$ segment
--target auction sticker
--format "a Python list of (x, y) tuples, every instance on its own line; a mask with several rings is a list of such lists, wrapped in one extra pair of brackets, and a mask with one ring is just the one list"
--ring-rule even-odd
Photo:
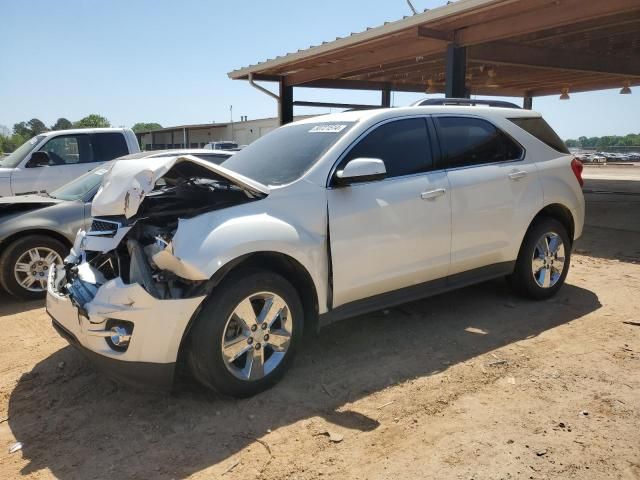
[(325, 124), (323, 125), (317, 125), (310, 129), (308, 133), (338, 133), (344, 130), (348, 126), (344, 124)]

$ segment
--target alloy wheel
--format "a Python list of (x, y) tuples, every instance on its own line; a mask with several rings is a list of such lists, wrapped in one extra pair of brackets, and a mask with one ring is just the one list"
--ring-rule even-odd
[(542, 288), (551, 288), (561, 279), (565, 266), (565, 247), (561, 237), (557, 234), (553, 232), (546, 232), (535, 245), (532, 261), (532, 274), (538, 286)]
[(14, 266), (14, 275), (17, 282), (21, 287), (28, 291), (38, 293), (46, 290), (49, 270), (52, 265), (57, 266), (62, 265), (63, 261), (61, 256), (55, 250), (45, 247), (37, 247), (28, 250), (20, 256)]
[(260, 292), (249, 296), (238, 304), (228, 319), (224, 328), (221, 346), (223, 359), (226, 367), (237, 378), (247, 381), (256, 381), (270, 374), (284, 359), (291, 343), (293, 321), (289, 307), (282, 297), (272, 292)]

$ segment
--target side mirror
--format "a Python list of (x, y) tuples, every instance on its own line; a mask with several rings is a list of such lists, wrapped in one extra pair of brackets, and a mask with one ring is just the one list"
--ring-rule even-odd
[(28, 168), (41, 167), (50, 165), (50, 158), (47, 152), (43, 151), (37, 151), (32, 153), (30, 158), (26, 166)]
[(383, 160), (374, 158), (357, 158), (348, 162), (343, 169), (336, 172), (335, 181), (337, 185), (347, 185), (355, 183), (384, 179), (386, 175), (386, 168)]

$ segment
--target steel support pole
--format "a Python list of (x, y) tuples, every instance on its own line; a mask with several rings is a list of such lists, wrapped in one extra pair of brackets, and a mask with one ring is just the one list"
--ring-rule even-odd
[(532, 110), (532, 104), (533, 98), (529, 96), (525, 96), (524, 98), (523, 96), (523, 108), (528, 110)]
[(387, 86), (381, 90), (381, 105), (382, 107), (387, 108), (391, 107), (391, 91), (390, 87)]
[(286, 85), (284, 78), (281, 78), (279, 84), (279, 95), (280, 99), (279, 104), (279, 119), (280, 125), (284, 125), (293, 122), (293, 87)]
[(445, 92), (447, 98), (469, 98), (469, 94), (466, 87), (466, 48), (456, 46), (452, 44), (447, 45), (446, 59), (445, 82)]

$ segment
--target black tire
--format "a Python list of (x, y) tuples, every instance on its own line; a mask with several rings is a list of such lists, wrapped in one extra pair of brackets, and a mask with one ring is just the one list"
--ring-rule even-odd
[[(542, 217), (532, 224), (525, 237), (518, 256), (514, 273), (507, 278), (514, 290), (521, 295), (536, 300), (542, 300), (547, 299), (555, 295), (564, 283), (569, 270), (572, 244), (567, 231), (563, 224), (551, 217)], [(543, 287), (539, 285), (533, 273), (532, 262), (537, 244), (547, 232), (558, 235), (563, 242), (564, 252), (564, 264), (562, 273), (553, 286)]]
[(46, 295), (46, 289), (40, 292), (36, 292), (28, 290), (19, 284), (14, 273), (14, 268), (21, 256), (30, 250), (36, 248), (46, 248), (55, 251), (63, 260), (68, 253), (69, 248), (57, 239), (44, 235), (29, 235), (18, 239), (9, 244), (4, 250), (0, 256), (0, 283), (5, 290), (11, 295), (22, 300), (32, 300), (44, 298)]
[[(233, 272), (218, 285), (199, 313), (192, 328), (186, 357), (191, 372), (197, 381), (206, 387), (223, 394), (235, 397), (245, 397), (252, 396), (271, 387), (280, 380), (292, 363), (297, 348), (303, 336), (303, 308), (297, 291), (286, 279), (277, 274), (262, 270), (251, 269)], [(288, 306), (292, 321), (291, 335), (288, 348), (280, 363), (269, 373), (258, 380), (240, 379), (230, 371), (223, 357), (222, 346), (223, 337), (228, 320), (238, 305), (246, 298), (259, 292), (271, 292), (281, 297)], [(264, 351), (265, 359), (268, 351)]]

